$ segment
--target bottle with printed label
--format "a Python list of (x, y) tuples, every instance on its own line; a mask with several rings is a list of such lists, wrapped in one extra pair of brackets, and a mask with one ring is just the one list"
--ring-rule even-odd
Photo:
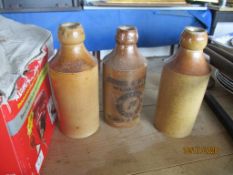
[(99, 126), (99, 108), (98, 85), (98, 65), (96, 61), (89, 53), (85, 47), (83, 42), (85, 38), (84, 32), (81, 24), (77, 23), (65, 23), (60, 26), (58, 34), (61, 46), (59, 51), (55, 58), (49, 62), (49, 73), (52, 90), (56, 108), (58, 113), (59, 127), (62, 132), (66, 135), (73, 138), (82, 138), (87, 137), (91, 135), (96, 132)]
[(142, 102), (145, 83), (147, 66), (146, 60), (139, 52), (137, 46), (138, 36), (137, 29), (132, 26), (122, 26), (118, 28), (116, 38), (116, 46), (110, 54), (105, 57), (103, 68), (103, 91), (104, 111), (104, 115), (106, 122), (112, 126), (117, 127), (131, 127), (138, 123), (140, 119), (140, 115), (142, 107)]
[(155, 114), (155, 125), (158, 130), (164, 133), (169, 136), (177, 138), (182, 138), (189, 135), (191, 132), (198, 114), (201, 105), (207, 86), (211, 70), (209, 65), (204, 57), (203, 50), (206, 46), (208, 37), (207, 33), (204, 29), (195, 27), (186, 27), (181, 37), (180, 43), (180, 47), (175, 57), (168, 62), (163, 68), (160, 83), (159, 93), (158, 97), (157, 106)]

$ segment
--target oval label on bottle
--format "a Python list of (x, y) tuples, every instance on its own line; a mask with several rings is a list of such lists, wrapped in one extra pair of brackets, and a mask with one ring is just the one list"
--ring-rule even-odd
[(139, 111), (141, 106), (142, 100), (142, 93), (139, 91), (132, 91), (134, 92), (130, 92), (121, 96), (117, 99), (116, 107), (119, 113), (124, 116), (124, 117), (129, 118), (134, 115), (136, 115)]
[(104, 104), (105, 116), (108, 122), (115, 123), (119, 123), (132, 121), (138, 118), (142, 108), (142, 104), (143, 94), (145, 84), (146, 72), (146, 68), (144, 67), (131, 71), (117, 71), (110, 68), (104, 67)]

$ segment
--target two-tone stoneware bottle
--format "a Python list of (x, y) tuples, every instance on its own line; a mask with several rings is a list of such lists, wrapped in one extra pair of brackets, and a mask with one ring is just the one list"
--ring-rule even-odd
[(91, 135), (96, 132), (99, 126), (99, 108), (98, 85), (98, 65), (95, 59), (91, 56), (87, 50), (84, 45), (85, 35), (81, 24), (77, 23), (65, 23), (60, 26), (59, 31), (60, 49), (58, 53), (54, 59), (49, 63), (49, 74), (56, 108), (58, 113), (59, 127), (62, 132), (66, 135), (73, 138), (83, 138)]
[(106, 56), (103, 66), (103, 87), (104, 115), (106, 122), (112, 126), (117, 127), (131, 127), (139, 122), (142, 106), (142, 102), (145, 82), (147, 65), (146, 60), (139, 52), (137, 46), (138, 36), (137, 29), (132, 26), (122, 26), (117, 29), (116, 40), (116, 46), (110, 54)]
[(175, 57), (163, 67), (160, 83), (159, 92), (156, 111), (155, 116), (155, 125), (158, 130), (164, 133), (169, 136), (177, 138), (182, 138), (190, 134), (194, 125), (196, 119), (207, 87), (208, 81), (210, 74), (210, 68), (203, 54), (203, 49), (206, 47), (207, 43), (208, 36), (205, 30), (201, 28), (191, 27), (186, 27), (181, 37), (180, 42), (180, 47)]

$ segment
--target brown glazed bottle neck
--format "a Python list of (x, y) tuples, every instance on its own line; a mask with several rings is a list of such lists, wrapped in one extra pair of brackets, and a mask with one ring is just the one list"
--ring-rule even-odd
[(122, 26), (118, 27), (116, 36), (116, 40), (117, 44), (130, 45), (136, 45), (136, 44), (138, 40), (138, 33), (136, 27), (132, 26)]
[(78, 23), (65, 23), (60, 26), (58, 36), (59, 34), (59, 39), (61, 44), (60, 49), (58, 53), (54, 59), (50, 61), (50, 68), (51, 68), (59, 72), (72, 73), (80, 72), (86, 70), (90, 69), (98, 64), (96, 62), (94, 59), (89, 53), (85, 47), (84, 43), (83, 42), (85, 38), (84, 32), (82, 26)]
[(65, 62), (75, 61), (75, 60), (79, 59), (83, 59), (83, 55), (86, 55), (87, 51), (83, 43), (79, 43), (81, 44), (71, 44), (73, 45), (61, 44), (61, 46), (59, 52), (59, 57), (60, 61)]
[(178, 51), (174, 59), (166, 65), (169, 67), (173, 70), (178, 73), (189, 75), (198, 76), (206, 75), (210, 73), (210, 67), (207, 62), (203, 53), (203, 50), (191, 50), (184, 48), (181, 46)]
[(207, 31), (201, 28), (189, 26), (184, 29), (184, 31), (181, 36), (180, 43), (181, 47), (191, 50), (195, 50), (198, 51), (202, 50), (206, 47), (208, 40), (208, 36)]
[(58, 34), (61, 45), (59, 52), (59, 61), (63, 62), (63, 63), (77, 60), (78, 59), (86, 59), (84, 58), (88, 57), (88, 52), (84, 45), (85, 36), (83, 28), (81, 24), (77, 23), (65, 23), (61, 25), (60, 25)]
[(138, 35), (137, 30), (135, 27), (131, 26), (122, 26), (118, 28), (116, 38), (116, 45), (112, 52), (108, 55), (105, 58), (104, 65), (112, 68), (116, 70), (118, 70), (131, 71), (142, 67), (146, 67), (146, 61), (144, 57), (140, 54), (137, 47)]
[(130, 56), (134, 56), (138, 55), (138, 49), (136, 44), (123, 44), (117, 43), (116, 48), (115, 46), (115, 51), (118, 56), (119, 54), (119, 58), (134, 58)]
[(116, 46), (114, 50), (114, 51), (116, 55), (120, 60), (121, 58), (128, 59), (135, 59), (136, 62), (137, 57), (141, 57), (141, 56), (138, 51), (137, 45), (138, 37), (138, 33), (136, 27), (132, 26), (121, 26), (117, 28), (116, 42)]
[(206, 75), (210, 73), (210, 68), (204, 56), (203, 51), (207, 44), (208, 37), (207, 33), (204, 29), (195, 27), (186, 27), (183, 33), (182, 34), (180, 41), (180, 47), (178, 52), (174, 59), (169, 63), (166, 65), (176, 72), (183, 74), (190, 75), (199, 76)]
[(116, 45), (115, 49), (116, 53), (117, 54), (121, 56), (120, 58), (122, 58), (122, 56), (128, 58), (126, 57), (131, 56), (138, 55), (137, 43), (138, 39), (138, 33), (136, 27), (132, 26), (120, 26), (119, 28), (118, 26), (116, 37)]

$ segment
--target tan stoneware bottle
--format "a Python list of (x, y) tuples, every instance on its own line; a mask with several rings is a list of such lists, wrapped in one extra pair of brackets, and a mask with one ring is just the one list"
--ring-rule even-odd
[(137, 46), (138, 36), (137, 29), (132, 26), (122, 26), (117, 29), (116, 40), (116, 46), (110, 54), (105, 57), (103, 69), (103, 77), (104, 111), (104, 115), (106, 122), (112, 126), (117, 127), (131, 127), (139, 122), (142, 105), (143, 94), (146, 76), (146, 72), (147, 66), (146, 60), (139, 52)]
[(56, 108), (58, 113), (59, 125), (60, 130), (66, 135), (73, 138), (84, 138), (89, 136), (96, 132), (99, 126), (99, 110), (98, 87), (98, 66), (96, 60), (91, 56), (87, 50), (84, 45), (85, 35), (81, 24), (77, 23), (63, 23), (59, 28), (58, 34), (60, 42), (60, 49), (58, 53), (54, 59), (49, 63), (49, 73), (52, 89), (53, 94), (55, 101)]
[(205, 30), (201, 28), (191, 27), (186, 27), (181, 37), (180, 43), (180, 47), (175, 57), (163, 67), (160, 83), (159, 92), (156, 111), (155, 116), (155, 125), (158, 130), (164, 133), (169, 136), (177, 138), (182, 138), (189, 135), (191, 132), (198, 114), (207, 86), (211, 70), (203, 54), (203, 49), (206, 47), (207, 43), (208, 36)]

